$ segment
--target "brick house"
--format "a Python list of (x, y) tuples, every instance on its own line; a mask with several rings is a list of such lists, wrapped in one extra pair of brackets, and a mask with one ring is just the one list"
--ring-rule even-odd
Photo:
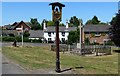
[(86, 25), (85, 24), (84, 29), (85, 38), (89, 38), (90, 43), (94, 43), (95, 42), (101, 44), (102, 44), (106, 41), (109, 41), (110, 39), (108, 35), (109, 33), (109, 27), (110, 29), (111, 25)]
[(17, 23), (16, 21), (12, 26), (13, 28), (14, 26), (13, 30), (17, 30), (15, 29), (20, 28), (23, 26), (23, 30), (29, 31), (31, 28), (28, 22), (24, 22), (22, 21)]
[(3, 26), (7, 29), (5, 30), (16, 30), (16, 28), (21, 28), (23, 25), (23, 30), (29, 31), (31, 29), (30, 24), (31, 26), (30, 22), (26, 22), (22, 21), (20, 22), (16, 22), (10, 25), (11, 24)]

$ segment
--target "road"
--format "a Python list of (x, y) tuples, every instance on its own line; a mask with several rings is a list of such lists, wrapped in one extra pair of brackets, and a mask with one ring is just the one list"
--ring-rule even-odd
[[(42, 43), (26, 43), (26, 42), (22, 45), (27, 46), (48, 46), (52, 44)], [(11, 46), (13, 42), (4, 42), (3, 41), (2, 46)], [(20, 46), (23, 44), (21, 42), (17, 42), (17, 45)]]

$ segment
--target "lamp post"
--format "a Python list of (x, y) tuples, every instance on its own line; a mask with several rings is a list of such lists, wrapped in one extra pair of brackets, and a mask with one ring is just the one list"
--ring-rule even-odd
[(59, 72), (61, 72), (60, 67), (60, 62), (59, 49), (59, 22), (61, 21), (62, 17), (62, 7), (64, 7), (66, 6), (58, 2), (53, 2), (55, 3), (51, 3), (48, 5), (52, 5), (52, 19), (55, 23), (56, 27), (56, 70), (54, 71)]

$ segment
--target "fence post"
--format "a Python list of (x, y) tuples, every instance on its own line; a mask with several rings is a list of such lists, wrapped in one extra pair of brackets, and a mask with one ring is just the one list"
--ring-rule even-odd
[(96, 56), (98, 56), (98, 50), (100, 49), (96, 48), (96, 45), (95, 45)]
[(68, 45), (68, 51), (70, 51), (70, 45)]
[(109, 53), (111, 56), (112, 53), (111, 46), (109, 46)]
[(111, 55), (113, 53), (112, 46), (110, 46)]

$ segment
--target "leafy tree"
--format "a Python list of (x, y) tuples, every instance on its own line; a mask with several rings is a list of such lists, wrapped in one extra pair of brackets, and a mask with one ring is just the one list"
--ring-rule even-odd
[(32, 31), (33, 30), (37, 30), (42, 29), (41, 25), (40, 24), (37, 20), (37, 18), (31, 18), (31, 22), (30, 20), (31, 26)]
[(112, 25), (113, 24), (116, 17), (113, 17), (110, 23)]
[(106, 22), (108, 23), (101, 22), (98, 24), (103, 25), (108, 25), (110, 23)]
[(28, 31), (25, 31), (23, 35), (25, 37), (29, 37), (30, 35)]
[(60, 23), (59, 26), (66, 26), (62, 23)]
[(69, 23), (70, 21), (70, 26), (74, 26), (78, 27), (80, 22), (79, 23), (79, 19), (75, 16), (74, 16), (70, 18)]
[[(41, 24), (42, 26), (42, 30), (43, 28), (43, 24), (45, 20), (47, 26), (55, 26), (55, 22), (54, 22), (50, 20), (48, 21), (44, 19)], [(59, 26), (66, 26), (62, 23), (60, 23)]]
[(89, 38), (85, 38), (85, 44), (88, 45), (90, 44), (90, 42)]
[(86, 24), (86, 25), (93, 24), (99, 24), (100, 22), (97, 17), (98, 16), (94, 16), (92, 19), (87, 21)]
[(70, 44), (77, 43), (79, 40), (79, 30), (78, 27), (76, 31), (70, 31), (68, 37), (68, 44)]
[(111, 25), (110, 32), (110, 37), (112, 41), (113, 41), (115, 45), (120, 47), (120, 11), (119, 14), (118, 12), (114, 18), (113, 16), (113, 18), (110, 23), (111, 23), (112, 27)]
[(51, 21), (47, 21), (47, 26), (55, 26), (55, 22)]

